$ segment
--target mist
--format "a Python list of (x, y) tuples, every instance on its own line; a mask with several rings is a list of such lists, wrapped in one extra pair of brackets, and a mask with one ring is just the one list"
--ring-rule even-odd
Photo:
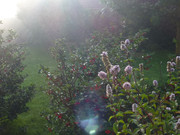
[(4, 19), (3, 21), (5, 28), (12, 28), (16, 31), (18, 36), (17, 41), (25, 43), (31, 46), (52, 46), (55, 40), (59, 38), (65, 38), (71, 43), (77, 46), (82, 44), (85, 40), (90, 37), (92, 32), (97, 31), (101, 31), (107, 28), (110, 29), (112, 28), (116, 30), (120, 28), (120, 23), (121, 23), (119, 15), (116, 13), (114, 13), (107, 8), (100, 1), (94, 0), (36, 0), (28, 1), (26, 0), (22, 0), (17, 3), (17, 8), (18, 8), (16, 16), (12, 18)]

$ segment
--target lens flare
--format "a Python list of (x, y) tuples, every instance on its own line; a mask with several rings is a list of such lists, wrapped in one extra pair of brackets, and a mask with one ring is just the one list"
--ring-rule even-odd
[(99, 127), (98, 124), (98, 116), (93, 117), (95, 118), (91, 118), (84, 120), (80, 121), (80, 127), (85, 130), (85, 131), (91, 135), (95, 134), (97, 131)]
[(78, 126), (84, 131), (88, 134), (91, 135), (96, 135), (103, 130), (102, 129), (102, 128), (105, 123), (106, 120), (103, 118), (102, 114), (105, 114), (106, 110), (105, 109), (101, 109), (103, 108), (107, 105), (106, 104), (102, 98), (98, 98), (100, 97), (96, 92), (98, 91), (91, 90), (93, 91), (89, 92), (82, 96), (76, 98), (81, 99), (83, 97), (85, 97), (82, 101), (78, 102), (80, 104), (76, 104), (74, 108), (75, 113), (76, 117), (76, 121), (80, 122), (79, 123)]

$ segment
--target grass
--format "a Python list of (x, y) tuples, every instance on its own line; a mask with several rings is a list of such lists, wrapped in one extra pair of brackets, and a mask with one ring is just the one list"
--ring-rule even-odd
[(24, 135), (26, 131), (28, 135), (49, 135), (48, 131), (45, 126), (47, 121), (43, 118), (40, 116), (41, 112), (50, 110), (49, 109), (49, 99), (47, 95), (42, 91), (46, 89), (47, 83), (45, 82), (45, 78), (40, 74), (38, 72), (40, 68), (40, 64), (41, 64), (50, 68), (50, 70), (51, 70), (55, 69), (56, 65), (56, 63), (48, 53), (47, 49), (43, 47), (39, 47), (35, 46), (37, 47), (28, 47), (28, 52), (29, 52), (24, 62), (26, 66), (25, 71), (24, 69), (24, 74), (28, 74), (28, 76), (25, 80), (24, 84), (23, 85), (35, 84), (36, 86), (36, 90), (35, 94), (33, 98), (27, 105), (29, 108), (29, 110), (17, 116), (19, 117), (8, 125), (8, 131), (4, 134), (9, 135)]
[[(35, 95), (33, 98), (27, 105), (29, 108), (29, 110), (17, 116), (19, 117), (8, 125), (8, 131), (4, 134), (7, 135), (48, 135), (50, 134), (47, 129), (46, 126), (46, 120), (40, 116), (42, 111), (49, 111), (49, 97), (41, 90), (45, 90), (47, 86), (47, 83), (45, 82), (45, 78), (40, 74), (38, 72), (40, 68), (40, 64), (49, 67), (51, 71), (52, 70), (56, 68), (56, 62), (52, 59), (48, 53), (47, 49), (43, 47), (37, 47), (33, 46), (35, 47), (30, 47), (28, 48), (29, 52), (24, 63), (24, 64), (28, 66), (25, 68), (24, 73), (29, 75), (25, 80), (24, 85), (28, 85), (32, 83), (36, 85), (36, 90)], [(152, 58), (151, 66), (152, 66), (145, 74), (150, 80), (148, 81), (152, 82), (152, 80), (157, 80), (162, 81), (166, 79), (167, 78), (166, 73), (166, 64), (169, 59), (169, 52), (165, 51), (161, 51), (161, 53), (155, 53)], [(162, 60), (162, 77), (160, 77), (160, 63)]]
[(149, 65), (151, 68), (149, 70), (145, 71), (145, 75), (148, 79), (149, 77), (149, 82), (153, 82), (151, 81), (156, 80), (158, 81), (160, 85), (162, 85), (166, 82), (167, 78), (167, 71), (166, 67), (167, 65), (167, 61), (168, 61), (172, 60), (170, 59), (176, 56), (172, 54), (168, 51), (166, 50), (162, 50), (159, 52), (155, 52), (152, 57), (151, 62)]

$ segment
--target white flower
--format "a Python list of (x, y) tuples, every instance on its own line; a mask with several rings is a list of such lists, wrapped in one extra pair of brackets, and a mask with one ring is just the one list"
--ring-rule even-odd
[(104, 51), (103, 51), (101, 55), (101, 56), (106, 57), (108, 57), (108, 53)]
[(170, 66), (171, 66), (171, 62), (169, 61), (167, 61), (167, 67)]
[(128, 39), (125, 40), (125, 45), (129, 45), (130, 44), (130, 40)]
[(178, 120), (179, 124), (180, 122), (180, 117)]
[(169, 60), (167, 63), (167, 72), (171, 72), (171, 62)]
[(133, 104), (132, 105), (132, 111), (134, 112), (138, 111), (137, 110), (138, 105), (135, 103)]
[(157, 80), (153, 80), (153, 86), (157, 87), (158, 85), (158, 81)]
[(126, 45), (125, 44), (121, 44), (120, 48), (121, 48), (122, 51), (127, 49)]
[(178, 129), (180, 129), (180, 120), (179, 118), (175, 126), (176, 131)]
[(57, 76), (53, 76), (53, 77), (56, 81), (57, 77)]
[(152, 91), (152, 94), (156, 94), (156, 92), (154, 91)]
[(175, 100), (175, 94), (171, 93), (170, 97), (169, 95), (171, 101)]
[(48, 72), (48, 76), (52, 75), (50, 74), (52, 73)]
[(176, 56), (176, 63), (177, 65), (180, 61), (180, 56)]
[(171, 66), (173, 67), (177, 65), (176, 64), (175, 62), (171, 62)]
[(140, 72), (144, 71), (143, 70), (143, 63), (140, 63), (139, 66)]
[(170, 111), (172, 109), (170, 107), (166, 107), (166, 110)]
[(108, 84), (106, 87), (106, 95), (107, 97), (111, 97), (113, 93), (111, 86)]

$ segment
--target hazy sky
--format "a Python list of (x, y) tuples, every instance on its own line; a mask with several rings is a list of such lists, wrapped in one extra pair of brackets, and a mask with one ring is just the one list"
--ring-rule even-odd
[(17, 3), (21, 0), (0, 0), (0, 20), (12, 18), (16, 16), (18, 8), (17, 7)]
[[(0, 0), (0, 20), (14, 18), (16, 17), (18, 10), (18, 6), (17, 8), (18, 3), (23, 4), (25, 4), (29, 6), (32, 4), (30, 3), (35, 3), (33, 2), (37, 3), (42, 0)], [(91, 7), (92, 3), (94, 8), (94, 6), (98, 5), (97, 0), (79, 0), (82, 5), (89, 6)], [(59, 0), (57, 1), (61, 1), (63, 0)], [(95, 5), (93, 3), (97, 3)]]

